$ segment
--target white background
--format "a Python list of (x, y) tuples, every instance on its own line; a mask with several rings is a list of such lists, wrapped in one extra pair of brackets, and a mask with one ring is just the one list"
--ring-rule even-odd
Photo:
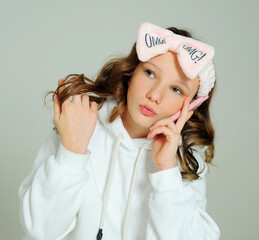
[(93, 78), (102, 65), (110, 58), (122, 54), (128, 54), (136, 38), (139, 25), (145, 21), (165, 27), (173, 26), (189, 30), (195, 38), (213, 45), (216, 51), (215, 60), (217, 87), (212, 103), (211, 115), (215, 130), (215, 157), (207, 175), (207, 211), (219, 226), (223, 240), (259, 239), (257, 223), (259, 198), (258, 189), (258, 170), (259, 166), (258, 145), (258, 89), (258, 13), (259, 1), (223, 0), (211, 1), (207, 0), (185, 1), (162, 0), (136, 1), (97, 1), (77, 0), (73, 1), (59, 0), (38, 1), (34, 0), (12, 1), (0, 1), (0, 71), (1, 75), (0, 102), (0, 177), (1, 196), (0, 215), (0, 239), (13, 240), (23, 238), (23, 232), (19, 218), (19, 201), (17, 192), (22, 180), (28, 175), (37, 152), (52, 128), (53, 110), (52, 102), (48, 103), (49, 109), (43, 103), (43, 94), (48, 90), (56, 90), (57, 80), (71, 73), (83, 73), (90, 78)]

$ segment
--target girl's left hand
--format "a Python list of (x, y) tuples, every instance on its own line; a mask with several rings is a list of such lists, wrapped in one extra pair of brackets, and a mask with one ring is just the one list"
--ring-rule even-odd
[(151, 139), (155, 137), (152, 148), (152, 154), (156, 167), (157, 171), (166, 170), (164, 169), (172, 168), (176, 166), (175, 158), (181, 136), (181, 131), (186, 122), (193, 115), (193, 111), (188, 112), (189, 106), (190, 98), (191, 97), (187, 96), (184, 101), (180, 116), (176, 123), (169, 117), (169, 118), (162, 119), (158, 121), (152, 126), (150, 131), (147, 137)]

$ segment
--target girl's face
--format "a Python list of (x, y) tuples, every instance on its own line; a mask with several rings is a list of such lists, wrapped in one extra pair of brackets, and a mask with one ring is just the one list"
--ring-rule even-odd
[[(123, 123), (129, 134), (133, 138), (145, 138), (149, 132), (149, 128), (156, 122), (161, 119), (169, 117), (181, 109), (183, 104), (184, 98), (187, 96), (194, 97), (198, 90), (199, 86), (199, 80), (197, 76), (195, 79), (190, 79), (185, 76), (178, 62), (176, 54), (170, 51), (155, 57), (146, 62), (140, 62), (133, 74), (133, 75), (128, 84), (129, 86), (127, 96), (127, 108), (122, 118)], [(147, 105), (153, 109), (156, 114), (152, 116), (148, 116), (145, 112), (142, 112), (140, 105)]]

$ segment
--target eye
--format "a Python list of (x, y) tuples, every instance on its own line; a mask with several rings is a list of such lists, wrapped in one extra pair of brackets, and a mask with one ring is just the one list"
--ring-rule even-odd
[(177, 92), (181, 95), (185, 93), (179, 88), (175, 87), (171, 88), (174, 90), (175, 89), (179, 91)]
[[(147, 75), (152, 78), (155, 78), (155, 75), (151, 70), (147, 69), (145, 71), (146, 75)], [(153, 75), (153, 76), (152, 77), (152, 75)]]

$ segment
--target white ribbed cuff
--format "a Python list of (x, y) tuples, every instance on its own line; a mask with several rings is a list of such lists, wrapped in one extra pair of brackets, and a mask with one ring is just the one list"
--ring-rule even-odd
[(85, 154), (74, 153), (68, 150), (63, 146), (61, 142), (60, 141), (60, 145), (58, 149), (56, 157), (56, 161), (62, 166), (72, 173), (81, 173), (85, 171), (86, 170), (85, 167), (88, 160), (91, 154), (91, 152), (88, 148)]
[(181, 188), (184, 186), (182, 179), (182, 177), (180, 171), (179, 166), (177, 166), (172, 168), (160, 171), (153, 173), (149, 173), (149, 179), (153, 188), (154, 191), (160, 192), (174, 190)]

